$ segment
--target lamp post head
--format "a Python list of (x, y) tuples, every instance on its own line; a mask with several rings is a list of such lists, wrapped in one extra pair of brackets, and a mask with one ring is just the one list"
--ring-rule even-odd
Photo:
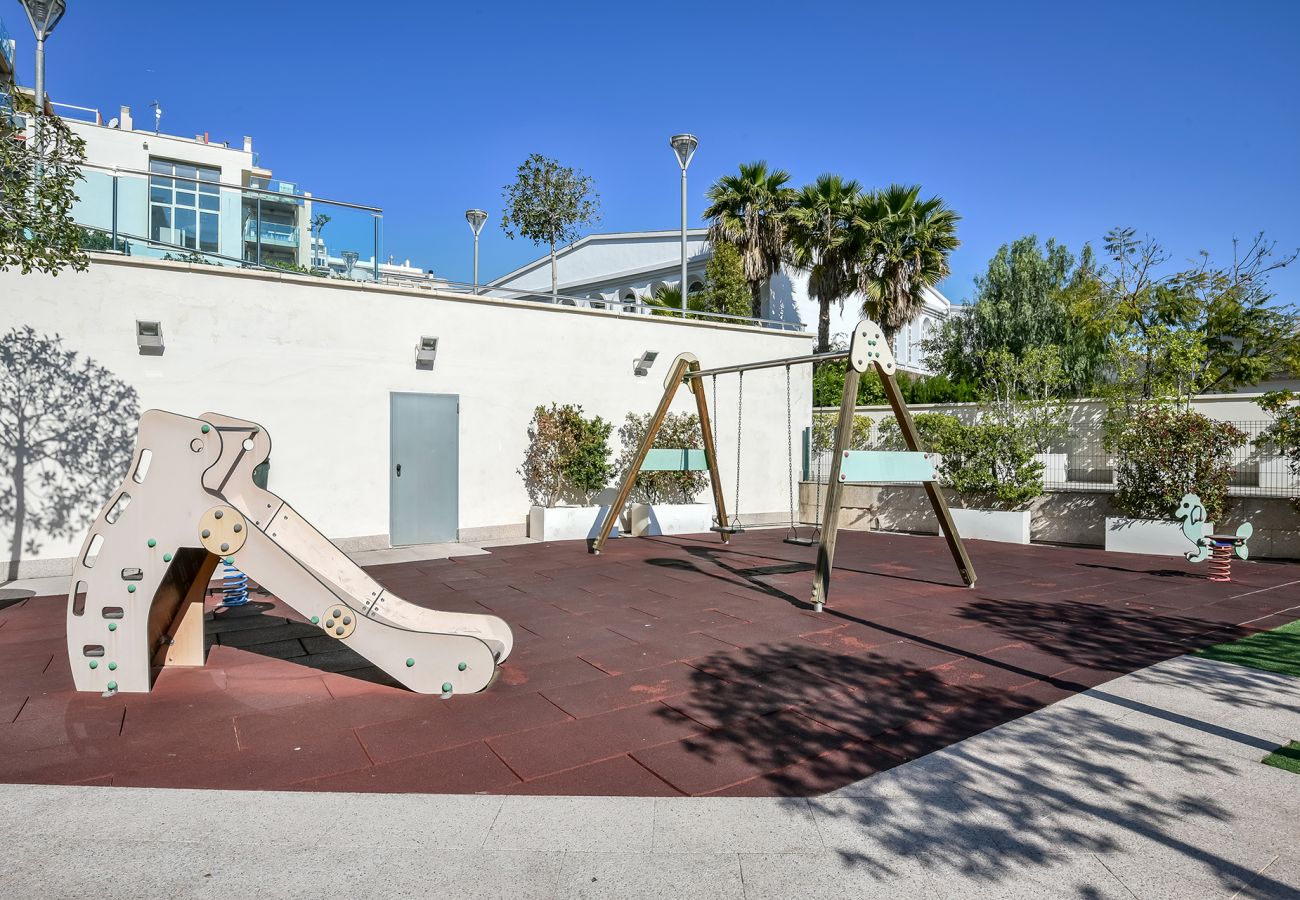
[(480, 233), (488, 217), (488, 213), (481, 209), (468, 209), (465, 213), (465, 217), (476, 237)]
[(670, 144), (676, 154), (683, 172), (687, 169), (699, 142), (694, 135), (687, 133), (673, 135), (670, 139)]
[(44, 40), (54, 29), (66, 11), (66, 0), (20, 0), (25, 10), (34, 33), (38, 40)]

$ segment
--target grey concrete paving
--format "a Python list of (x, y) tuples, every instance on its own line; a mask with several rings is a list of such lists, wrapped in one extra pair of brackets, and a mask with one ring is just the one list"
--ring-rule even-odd
[(1135, 673), (886, 773), (813, 800), (548, 798), (175, 791), (88, 787), (0, 786), (0, 830), (7, 838), (0, 897), (171, 897), (726, 898), (948, 898), (1016, 897), (1107, 898), (1300, 898), (1300, 776), (1258, 763), (1270, 748), (1300, 737), (1300, 680), (1185, 656)]

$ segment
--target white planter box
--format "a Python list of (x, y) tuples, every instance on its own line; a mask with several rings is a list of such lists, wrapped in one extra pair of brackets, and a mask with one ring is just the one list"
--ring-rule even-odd
[(1040, 453), (1035, 455), (1035, 460), (1043, 464), (1042, 481), (1044, 485), (1051, 483), (1060, 484), (1067, 481), (1068, 469), (1068, 453)]
[(986, 540), (1022, 544), (1030, 544), (1031, 514), (1030, 510), (1014, 511), (952, 508), (951, 513), (959, 534), (965, 539)]
[[(594, 539), (598, 534), (609, 507), (546, 507), (532, 506), (528, 518), (528, 536), (535, 540), (548, 541)], [(617, 520), (610, 537), (619, 537), (620, 529)]]
[[(1106, 517), (1105, 547), (1106, 551), (1113, 551), (1162, 556), (1180, 557), (1195, 548), (1182, 531), (1182, 522), (1175, 520), (1153, 520), (1118, 517)], [(1213, 533), (1214, 523), (1204, 523), (1205, 535)]]
[(635, 503), (631, 505), (630, 522), (630, 534), (637, 536), (648, 536), (682, 534), (694, 534), (707, 532), (713, 523), (713, 507), (706, 503), (678, 504), (653, 504)]

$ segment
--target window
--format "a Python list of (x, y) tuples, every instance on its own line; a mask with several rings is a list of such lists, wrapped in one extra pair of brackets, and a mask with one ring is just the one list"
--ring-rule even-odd
[(163, 244), (172, 244), (204, 252), (219, 252), (219, 170), (162, 160), (150, 159), (150, 238)]

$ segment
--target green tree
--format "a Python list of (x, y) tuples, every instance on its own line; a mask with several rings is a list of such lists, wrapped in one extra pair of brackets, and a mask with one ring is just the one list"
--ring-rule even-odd
[[(16, 266), (24, 275), (36, 271), (55, 275), (66, 266), (81, 272), (88, 266), (88, 258), (81, 246), (82, 230), (73, 220), (71, 209), (78, 198), (74, 188), (82, 176), (80, 167), (84, 160), (84, 142), (56, 116), (38, 114), (31, 99), (13, 91), (15, 112), (34, 118), (34, 134), (29, 141), (0, 124), (0, 272)], [(38, 147), (44, 147), (43, 155), (38, 154)]]
[(551, 266), (552, 300), (558, 297), (556, 246), (577, 239), (579, 226), (595, 224), (599, 219), (599, 200), (590, 177), (535, 152), (518, 167), (515, 182), (503, 188), (504, 208), (500, 226), (511, 240), (520, 235), (536, 244), (549, 246)]
[(740, 164), (738, 174), (723, 176), (709, 188), (706, 195), (710, 203), (702, 215), (710, 222), (709, 239), (714, 246), (724, 243), (732, 244), (740, 253), (744, 274), (750, 290), (750, 313), (755, 319), (762, 316), (762, 285), (778, 270), (786, 252), (786, 214), (794, 200), (795, 191), (788, 187), (789, 173), (782, 169), (769, 170), (765, 161)]
[(853, 222), (856, 268), (859, 290), (866, 298), (863, 311), (880, 325), (892, 349), (898, 331), (916, 318), (924, 308), (925, 292), (950, 274), (948, 256), (961, 244), (956, 234), (956, 225), (960, 218), (938, 196), (920, 200), (920, 186), (893, 186), (864, 194), (855, 205)]
[(1153, 238), (1137, 239), (1133, 228), (1116, 228), (1107, 234), (1106, 247), (1112, 261), (1104, 273), (1103, 289), (1090, 314), (1108, 326), (1115, 336), (1118, 375), (1115, 392), (1142, 399), (1175, 398), (1254, 384), (1278, 373), (1300, 369), (1300, 329), (1294, 304), (1278, 303), (1268, 283), (1272, 273), (1296, 260), (1297, 252), (1278, 255), (1275, 242), (1266, 241), (1262, 232), (1244, 246), (1234, 239), (1231, 262), (1217, 264), (1203, 250), (1194, 266), (1170, 272), (1163, 270), (1170, 257)]
[(1035, 348), (1052, 346), (1058, 349), (1067, 393), (1077, 396), (1087, 393), (1101, 376), (1108, 336), (1087, 311), (1102, 286), (1090, 246), (1085, 245), (1077, 259), (1066, 247), (1049, 238), (1044, 247), (1033, 234), (999, 247), (984, 275), (977, 277), (974, 301), (946, 319), (926, 349), (933, 368), (953, 379), (978, 381), (986, 377), (983, 365), (989, 354), (1004, 351), (1019, 357)]
[(724, 242), (713, 245), (711, 257), (707, 265), (704, 291), (690, 297), (691, 309), (695, 308), (696, 295), (700, 297), (700, 308), (710, 312), (733, 316), (748, 316), (751, 311), (750, 291), (746, 280), (740, 253), (733, 245)]
[(844, 302), (858, 287), (853, 255), (853, 215), (862, 190), (859, 183), (833, 174), (824, 174), (800, 190), (788, 212), (788, 257), (794, 267), (808, 274), (808, 294), (819, 303), (816, 352), (827, 352), (830, 346), (831, 304)]

